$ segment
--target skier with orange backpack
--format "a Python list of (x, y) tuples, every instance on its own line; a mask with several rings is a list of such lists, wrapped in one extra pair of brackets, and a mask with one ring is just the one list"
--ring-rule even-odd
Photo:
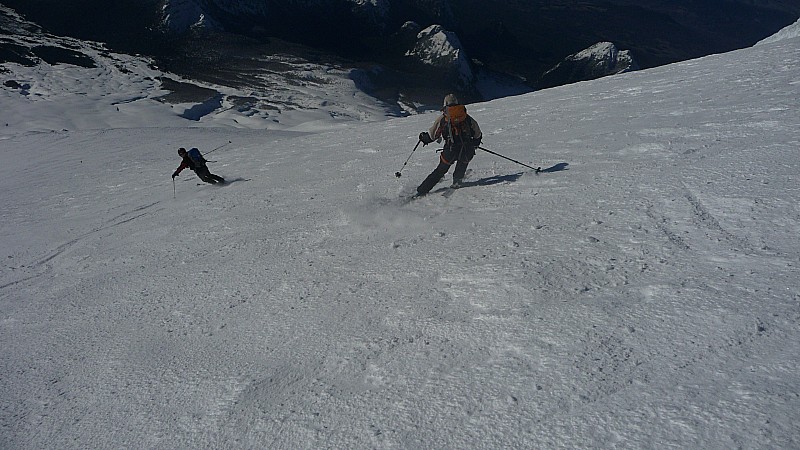
[(454, 94), (448, 94), (444, 99), (442, 115), (438, 117), (429, 131), (420, 133), (419, 140), (425, 145), (435, 142), (445, 141), (444, 148), (440, 154), (439, 164), (417, 188), (417, 195), (421, 196), (427, 194), (444, 176), (448, 172), (451, 165), (455, 162), (456, 166), (453, 175), (453, 187), (459, 187), (470, 162), (475, 155), (475, 150), (481, 143), (482, 133), (476, 121), (466, 113), (465, 105), (460, 104)]

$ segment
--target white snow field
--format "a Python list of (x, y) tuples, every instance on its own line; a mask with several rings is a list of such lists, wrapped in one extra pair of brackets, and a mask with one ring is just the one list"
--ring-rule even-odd
[[(149, 113), (140, 103), (128, 126), (109, 116), (106, 128), (79, 119), (101, 116), (61, 97), (47, 108), (11, 89), (2, 89), (0, 117), (0, 447), (11, 449), (160, 448), (431, 448), (583, 448), (800, 449), (800, 41), (796, 38), (734, 52), (467, 107), (484, 131), (485, 148), (545, 170), (541, 174), (479, 150), (465, 188), (448, 192), (449, 177), (429, 195), (406, 204), (401, 201), (437, 164), (436, 145), (411, 149), (436, 116), (429, 114), (309, 133), (216, 127)], [(231, 181), (223, 187), (202, 184), (187, 170), (172, 183), (179, 145), (210, 150), (231, 143), (208, 155), (211, 170)], [(93, 85), (73, 80), (79, 96)], [(35, 108), (36, 132), (26, 126), (29, 117)], [(67, 132), (60, 127), (63, 115), (71, 115)], [(393, 176), (412, 155), (400, 178)]]

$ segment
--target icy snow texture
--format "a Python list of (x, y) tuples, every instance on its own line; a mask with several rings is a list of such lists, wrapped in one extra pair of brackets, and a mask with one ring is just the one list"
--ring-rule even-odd
[[(800, 52), (796, 39), (468, 107), (484, 131), (484, 147), (546, 170), (540, 175), (482, 151), (473, 159), (467, 185), (446, 198), (440, 189), (408, 205), (399, 202), (437, 163), (432, 146), (419, 148), (399, 179), (393, 176), (435, 115), (423, 115), (308, 134), (268, 130), (254, 117), (251, 130), (231, 128), (228, 118), (209, 114), (197, 129), (151, 100), (120, 104), (120, 112), (105, 107), (108, 86), (149, 98), (152, 86), (135, 72), (54, 67), (45, 72), (6, 66), (32, 86), (27, 96), (14, 87), (0, 87), (0, 394), (0, 443), (13, 449), (168, 448), (798, 448), (800, 399), (800, 137)], [(231, 180), (226, 187), (201, 185), (190, 171), (171, 181), (179, 146), (196, 146), (205, 151), (228, 144), (209, 156), (212, 171)]]

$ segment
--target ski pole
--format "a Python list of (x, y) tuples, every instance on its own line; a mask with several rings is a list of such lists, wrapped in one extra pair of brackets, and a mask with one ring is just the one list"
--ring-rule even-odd
[(508, 157), (502, 155), (482, 147), (478, 146), (477, 148), (478, 148), (489, 153), (500, 157), (521, 165), (531, 169), (535, 170), (536, 172), (537, 173), (541, 171), (541, 167), (536, 168), (523, 163)]
[(400, 176), (401, 178), (401, 172), (405, 167), (409, 161), (411, 157), (422, 141), (418, 139), (418, 141), (411, 153), (399, 171), (395, 173), (395, 176), (399, 178)]
[(173, 184), (173, 197), (175, 200), (176, 196), (176, 192), (175, 183), (174, 177), (172, 178)]
[(224, 144), (213, 149), (205, 153), (205, 155), (210, 154), (210, 153), (220, 149), (232, 143), (231, 141), (228, 141), (228, 143)]

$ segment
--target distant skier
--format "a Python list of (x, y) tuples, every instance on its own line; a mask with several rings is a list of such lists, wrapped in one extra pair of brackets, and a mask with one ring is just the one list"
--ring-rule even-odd
[(444, 99), (443, 114), (438, 117), (429, 131), (420, 133), (419, 140), (425, 145), (445, 139), (444, 148), (440, 155), (440, 163), (417, 188), (417, 195), (425, 195), (439, 182), (448, 171), (452, 164), (457, 163), (453, 175), (453, 186), (458, 187), (461, 183), (470, 162), (475, 155), (475, 150), (480, 144), (482, 137), (482, 133), (477, 122), (467, 114), (465, 106), (460, 104), (454, 94), (448, 94)]
[(197, 148), (192, 148), (188, 153), (186, 149), (181, 147), (178, 151), (178, 153), (182, 158), (182, 162), (172, 175), (173, 180), (183, 169), (188, 168), (196, 173), (197, 176), (203, 181), (212, 184), (221, 183), (225, 182), (224, 178), (217, 175), (211, 174), (206, 164), (206, 161)]

